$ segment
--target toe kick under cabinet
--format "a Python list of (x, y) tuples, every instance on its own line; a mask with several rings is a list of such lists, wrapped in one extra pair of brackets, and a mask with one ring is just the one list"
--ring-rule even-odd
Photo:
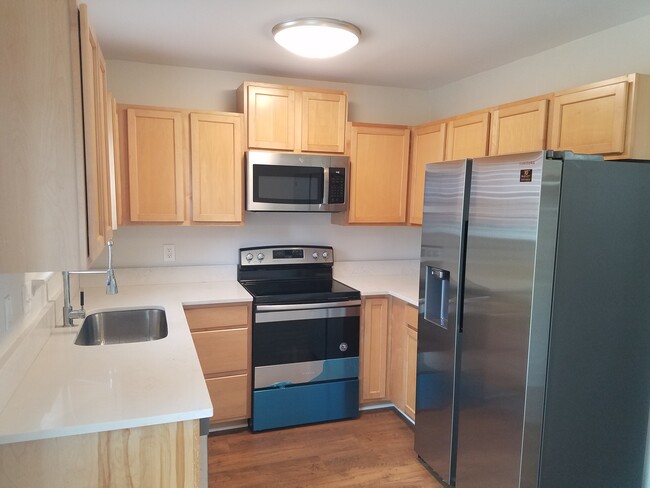
[(210, 426), (220, 423), (244, 420), (250, 418), (250, 373), (251, 343), (250, 339), (251, 329), (251, 310), (249, 304), (229, 304), (225, 305), (195, 306), (185, 306), (185, 312), (213, 406), (214, 412)]

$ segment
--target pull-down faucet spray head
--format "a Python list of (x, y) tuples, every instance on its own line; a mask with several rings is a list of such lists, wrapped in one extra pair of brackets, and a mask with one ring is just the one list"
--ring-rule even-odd
[(109, 240), (107, 243), (108, 247), (108, 268), (106, 272), (106, 294), (113, 295), (118, 293), (118, 287), (114, 272), (112, 265), (112, 251), (113, 241)]

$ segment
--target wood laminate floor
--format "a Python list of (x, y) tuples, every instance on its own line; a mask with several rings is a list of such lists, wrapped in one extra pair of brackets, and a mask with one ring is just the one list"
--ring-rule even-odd
[(292, 428), (254, 434), (248, 431), (210, 436), (208, 440), (209, 464), (209, 487), (230, 488), (279, 487), (286, 488), (309, 487), (396, 487), (443, 488), (420, 463), (413, 448), (414, 431), (392, 410), (362, 412), (359, 419)]

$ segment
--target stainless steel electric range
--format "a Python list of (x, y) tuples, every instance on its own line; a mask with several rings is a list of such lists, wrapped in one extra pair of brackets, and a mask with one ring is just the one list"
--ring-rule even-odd
[(311, 423), (357, 417), (359, 412), (359, 338), (360, 292), (332, 279), (333, 249), (325, 246), (272, 246), (240, 249), (238, 280), (253, 297), (252, 355), (253, 371), (252, 411), (250, 424), (253, 431), (258, 431)]

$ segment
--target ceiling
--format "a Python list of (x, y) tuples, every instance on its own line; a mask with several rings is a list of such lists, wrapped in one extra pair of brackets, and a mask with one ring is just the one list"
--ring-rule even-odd
[[(650, 14), (650, 0), (331, 0), (84, 0), (88, 5), (90, 19), (106, 58), (296, 78), (421, 89), (431, 89), (551, 48), (591, 34)], [(271, 30), (276, 23), (299, 17), (331, 17), (354, 23), (363, 31), (359, 46), (337, 58), (313, 60), (298, 57), (285, 51), (272, 41)]]

